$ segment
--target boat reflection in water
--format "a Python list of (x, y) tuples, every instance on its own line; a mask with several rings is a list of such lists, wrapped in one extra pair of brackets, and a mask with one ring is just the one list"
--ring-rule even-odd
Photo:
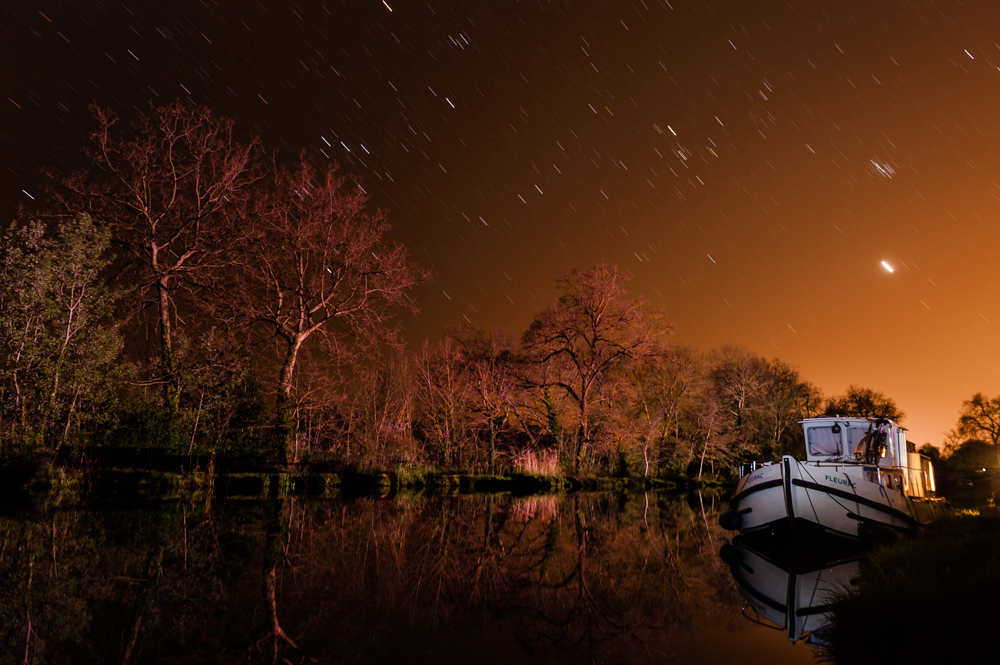
[(738, 536), (720, 550), (720, 557), (729, 567), (742, 596), (743, 615), (751, 621), (785, 631), (791, 642), (803, 641), (813, 647), (823, 649), (828, 646), (823, 631), (828, 625), (839, 598), (843, 597), (857, 581), (864, 552), (860, 545), (827, 539), (815, 540), (796, 540), (790, 537), (756, 536)]

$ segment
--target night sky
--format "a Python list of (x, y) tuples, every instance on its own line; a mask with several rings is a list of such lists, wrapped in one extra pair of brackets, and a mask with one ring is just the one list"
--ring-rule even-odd
[(407, 0), (62, 2), (6, 0), (0, 22), (0, 210), (40, 203), (40, 170), (76, 167), (93, 124), (86, 107), (95, 102), (128, 118), (138, 109), (182, 99), (237, 120), (237, 128), (292, 157), (302, 149), (319, 163), (330, 160), (362, 178), (373, 204), (387, 211), (417, 262), (434, 270), (436, 280), (419, 291), (420, 316), (404, 319), (409, 340), (437, 339), (444, 327), (467, 320), (482, 328), (505, 327), (518, 334), (555, 295), (555, 279), (573, 268), (611, 261), (634, 275), (630, 290), (663, 307), (678, 327), (673, 341), (708, 349), (731, 343), (790, 363), (830, 396), (853, 383), (883, 391), (898, 402), (913, 440), (939, 444), (972, 393), (1000, 394), (1000, 266), (995, 258), (1000, 242), (1000, 4), (994, 0), (788, 2), (673, 0), (411, 2)]

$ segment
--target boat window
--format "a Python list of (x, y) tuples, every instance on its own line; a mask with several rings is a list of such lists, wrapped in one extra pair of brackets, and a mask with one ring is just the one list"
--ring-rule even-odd
[(863, 454), (867, 449), (867, 442), (869, 435), (868, 428), (852, 428), (848, 429), (848, 454)]
[(840, 445), (841, 441), (841, 432), (834, 433), (832, 427), (814, 427), (808, 429), (808, 451), (810, 455), (841, 455)]

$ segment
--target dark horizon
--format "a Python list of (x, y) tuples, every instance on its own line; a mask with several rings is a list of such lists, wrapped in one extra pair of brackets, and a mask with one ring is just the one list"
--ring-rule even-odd
[(410, 341), (439, 337), (445, 328), (467, 320), (482, 329), (506, 328), (519, 335), (556, 294), (555, 280), (571, 269), (613, 262), (634, 277), (629, 289), (665, 309), (678, 328), (672, 342), (707, 350), (731, 343), (791, 364), (829, 396), (856, 384), (884, 392), (903, 409), (912, 440), (940, 445), (957, 420), (962, 401), (977, 393), (1000, 394), (1000, 357), (988, 353), (998, 342), (1000, 271), (991, 253), (998, 239), (1000, 127), (992, 112), (1000, 95), (1000, 8), (989, 2), (840, 3), (833, 12), (826, 3), (639, 2), (406, 4), (384, 3), (255, 4), (249, 11), (180, 1), (162, 6), (13, 2), (0, 29), (3, 97), (0, 142), (7, 159), (0, 194), (2, 210), (41, 203), (40, 170), (76, 167), (93, 122), (86, 107), (93, 102), (123, 116), (180, 99), (235, 119), (238, 131), (260, 135), (289, 158), (302, 150), (319, 165), (332, 160), (363, 180), (375, 206), (385, 209), (416, 261), (435, 272), (436, 280), (417, 291), (421, 316), (404, 320)]

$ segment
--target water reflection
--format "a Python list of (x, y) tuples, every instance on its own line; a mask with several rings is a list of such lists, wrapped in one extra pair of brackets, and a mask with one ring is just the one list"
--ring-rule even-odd
[(729, 564), (732, 576), (741, 591), (743, 615), (751, 621), (782, 630), (792, 642), (803, 640), (812, 647), (823, 649), (828, 646), (824, 632), (831, 619), (838, 598), (853, 587), (858, 581), (863, 554), (859, 545), (832, 539), (803, 541), (788, 537), (779, 538), (769, 535), (736, 537), (720, 550), (720, 557)]
[[(481, 663), (700, 662), (721, 645), (693, 643), (691, 635), (709, 630), (740, 650), (752, 648), (756, 638), (739, 615), (740, 597), (729, 568), (717, 554), (727, 535), (716, 525), (723, 501), (652, 494), (623, 496), (581, 494), (561, 497), (397, 497), (391, 500), (235, 502), (102, 507), (85, 510), (45, 510), (0, 517), (0, 663), (118, 662), (306, 663), (473, 662)], [(809, 662), (801, 651), (761, 656), (757, 662)]]

